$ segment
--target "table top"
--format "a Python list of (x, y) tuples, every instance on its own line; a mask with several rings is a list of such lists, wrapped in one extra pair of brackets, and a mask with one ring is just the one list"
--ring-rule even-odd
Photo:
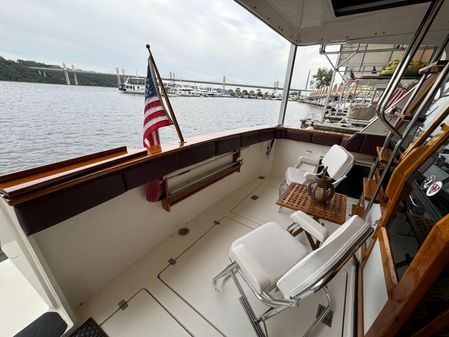
[(277, 205), (295, 210), (300, 210), (310, 215), (316, 219), (321, 219), (330, 221), (339, 224), (343, 224), (346, 220), (347, 196), (336, 192), (328, 204), (321, 204), (316, 202), (308, 195), (307, 186), (295, 183), (291, 183), (286, 190), (276, 202)]

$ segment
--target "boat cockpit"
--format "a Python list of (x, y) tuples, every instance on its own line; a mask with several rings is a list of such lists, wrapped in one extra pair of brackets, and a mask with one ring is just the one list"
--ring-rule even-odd
[[(449, 1), (319, 1), (237, 0), (239, 4), (291, 42), (278, 125), (250, 127), (189, 138), (183, 143), (162, 143), (157, 152), (121, 147), (0, 177), (0, 243), (7, 260), (0, 263), (0, 273), (5, 276), (12, 267), (18, 275), (14, 286), (26, 285), (22, 296), (7, 293), (8, 310), (1, 309), (0, 335), (5, 336), (131, 336), (325, 336), (340, 337), (449, 336), (449, 212), (449, 66), (447, 55)], [(376, 122), (352, 134), (287, 127), (283, 126), (296, 54), (302, 46), (347, 42), (399, 44), (408, 46), (376, 105)], [(422, 45), (435, 46), (430, 62), (419, 71), (413, 88), (392, 104), (391, 98), (415, 53)], [(156, 202), (148, 202), (148, 193), (157, 193)]]

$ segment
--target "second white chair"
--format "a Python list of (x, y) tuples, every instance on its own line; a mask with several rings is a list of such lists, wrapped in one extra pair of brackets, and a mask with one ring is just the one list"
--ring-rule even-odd
[[(332, 178), (334, 187), (337, 187), (340, 182), (346, 178), (346, 174), (350, 171), (354, 163), (354, 156), (343, 147), (338, 145), (333, 145), (321, 160), (322, 168), (327, 167), (327, 171), (330, 178)], [(319, 160), (310, 158), (300, 155), (298, 164), (294, 167), (287, 168), (285, 176), (287, 185), (294, 183), (303, 184), (307, 179), (311, 179), (316, 175), (321, 173), (321, 171), (318, 172)], [(309, 164), (308, 167), (311, 165), (315, 167), (312, 173), (303, 169), (304, 164)]]

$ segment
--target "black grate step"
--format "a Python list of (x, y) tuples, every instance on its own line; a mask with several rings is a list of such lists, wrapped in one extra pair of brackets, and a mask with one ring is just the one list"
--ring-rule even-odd
[(107, 335), (95, 321), (91, 318), (89, 318), (82, 326), (71, 335), (71, 337), (108, 337)]

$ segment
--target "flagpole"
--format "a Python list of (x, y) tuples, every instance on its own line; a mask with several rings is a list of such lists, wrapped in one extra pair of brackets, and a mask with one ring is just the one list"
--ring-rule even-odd
[(154, 59), (150, 50), (150, 46), (148, 43), (146, 46), (147, 50), (148, 49), (150, 60), (155, 70), (155, 72), (161, 86), (162, 91), (165, 98), (166, 99), (167, 107), (171, 116), (174, 125), (179, 139), (180, 144), (182, 145), (185, 143), (181, 130), (179, 126), (175, 115), (169, 99), (164, 86), (157, 67), (155, 63)]

